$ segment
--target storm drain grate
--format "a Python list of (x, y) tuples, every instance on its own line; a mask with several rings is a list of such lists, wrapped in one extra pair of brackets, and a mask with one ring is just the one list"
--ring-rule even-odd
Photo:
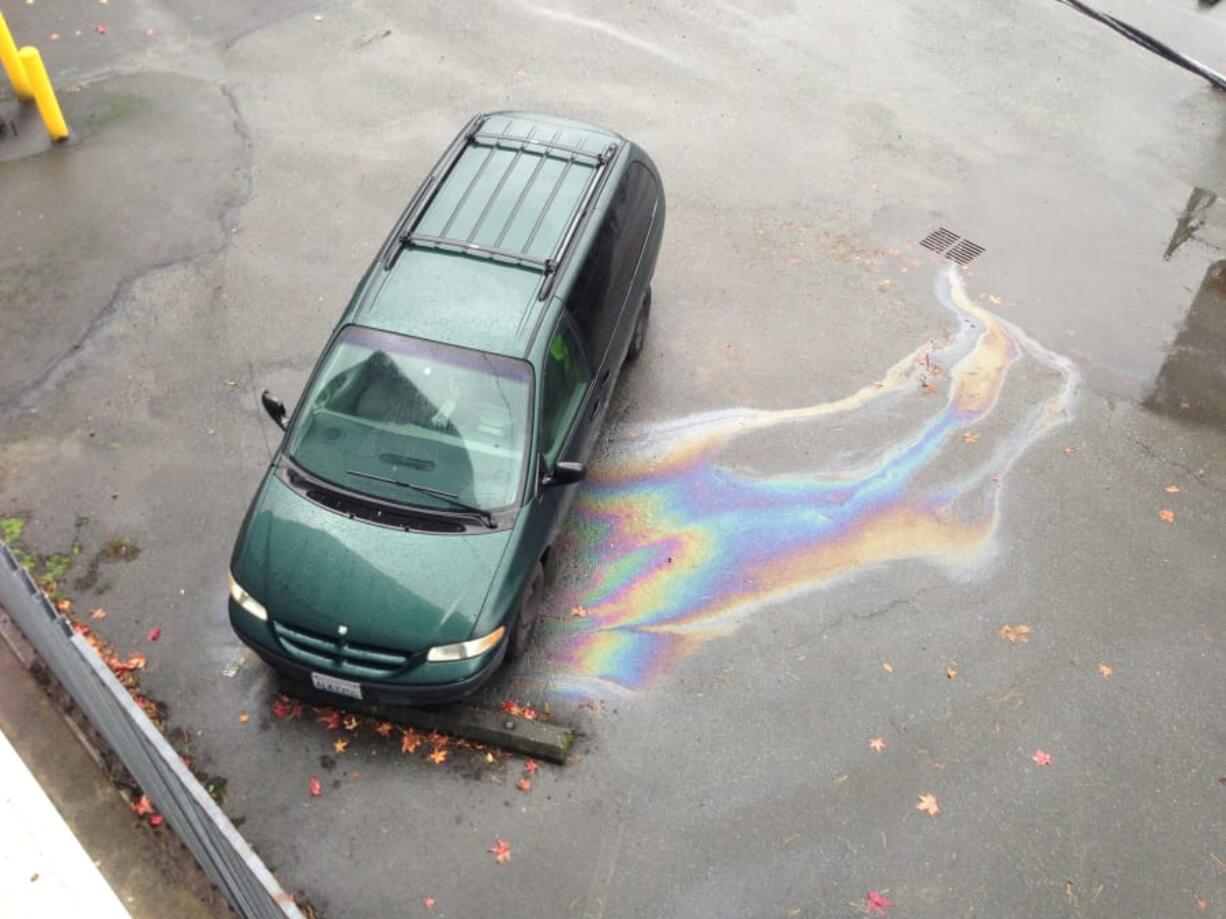
[(932, 251), (946, 256), (962, 265), (968, 264), (986, 251), (984, 247), (963, 238), (949, 230), (942, 227), (930, 233), (920, 241), (920, 245)]
[(19, 131), (16, 121), (8, 118), (0, 117), (0, 141), (17, 138)]

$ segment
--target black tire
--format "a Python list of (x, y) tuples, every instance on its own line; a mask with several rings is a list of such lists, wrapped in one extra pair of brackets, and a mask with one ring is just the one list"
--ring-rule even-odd
[(633, 362), (637, 360), (644, 348), (650, 314), (652, 295), (652, 289), (648, 284), (632, 336), (631, 342), (626, 357), (627, 362)]
[(511, 630), (506, 658), (509, 662), (523, 657), (527, 651), (541, 613), (545, 578), (543, 565), (538, 561), (521, 594), (517, 612)]

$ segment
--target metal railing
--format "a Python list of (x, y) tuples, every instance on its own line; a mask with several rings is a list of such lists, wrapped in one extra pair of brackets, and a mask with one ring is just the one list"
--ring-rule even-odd
[(220, 891), (239, 914), (252, 919), (303, 919), (301, 911), (187, 767), (174, 749), (97, 654), (52, 605), (4, 543), (0, 541), (0, 606), (10, 615), (45, 662)]

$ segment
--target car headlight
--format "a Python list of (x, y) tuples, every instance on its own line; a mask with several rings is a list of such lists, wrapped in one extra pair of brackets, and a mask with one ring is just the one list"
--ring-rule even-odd
[(428, 651), (427, 660), (431, 662), (443, 662), (464, 660), (478, 656), (496, 646), (503, 637), (506, 631), (505, 626), (500, 626), (494, 631), (483, 637), (463, 642), (433, 647)]
[(232, 573), (228, 572), (229, 592), (234, 601), (245, 610), (256, 618), (262, 621), (268, 621), (268, 615), (264, 606), (257, 601), (241, 587), (235, 579)]

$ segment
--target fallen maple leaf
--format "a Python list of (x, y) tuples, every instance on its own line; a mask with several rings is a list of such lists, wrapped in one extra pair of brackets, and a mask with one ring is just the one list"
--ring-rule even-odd
[(1046, 766), (1052, 764), (1052, 756), (1040, 749), (1036, 751), (1032, 757), (1032, 759), (1038, 766)]
[(884, 670), (889, 673), (893, 673), (893, 666), (887, 662), (882, 664)]
[(324, 726), (329, 730), (336, 730), (340, 728), (343, 716), (338, 710), (324, 708), (326, 709), (317, 709), (317, 716), (315, 720)]
[(143, 669), (146, 665), (146, 658), (141, 652), (135, 652), (125, 662), (126, 668), (130, 670)]
[(284, 719), (292, 714), (296, 717), (301, 714), (301, 709), (300, 704), (296, 704), (282, 694), (276, 698), (272, 707), (272, 711), (275, 717), (279, 719)]
[(244, 724), (248, 723), (250, 716), (246, 711), (242, 711), (239, 717), (240, 724)]
[(1105, 663), (1100, 663), (1098, 666), (1098, 671), (1102, 677), (1106, 678), (1112, 676), (1114, 672), (1114, 668)]
[(571, 613), (572, 617), (587, 618), (587, 611), (582, 605), (578, 605), (572, 608)]
[(998, 631), (998, 637), (1013, 643), (1028, 643), (1031, 630), (1029, 625), (1021, 624), (1014, 626), (1006, 624)]
[(100, 620), (106, 618), (107, 614), (106, 610), (102, 608), (96, 608), (90, 612), (90, 617), (95, 620)]
[(511, 859), (511, 849), (510, 845), (507, 841), (497, 838), (494, 845), (487, 850), (494, 855), (497, 863), (501, 864)]
[(870, 740), (869, 743), (870, 748), (877, 752), (883, 751), (888, 745), (886, 741), (882, 738), (878, 737)]
[(1076, 448), (1072, 446), (1066, 446), (1062, 448), (1065, 455), (1072, 455), (1077, 452)]
[(918, 795), (918, 802), (915, 809), (928, 813), (931, 817), (937, 815), (940, 811), (937, 800), (933, 794), (929, 794)]
[(885, 915), (885, 908), (894, 906), (893, 902), (884, 897), (880, 892), (874, 891), (869, 891), (866, 896), (866, 914), (874, 914)]
[(1172, 484), (1173, 485), (1168, 485), (1165, 489), (1166, 492), (1172, 494), (1176, 494), (1180, 492), (1179, 486)]
[(515, 716), (519, 716), (521, 712), (521, 709), (518, 703), (512, 699), (506, 699), (499, 705), (502, 712)]
[(516, 787), (523, 792), (527, 792), (531, 790), (532, 784), (531, 780), (525, 777), (521, 777), (516, 783)]
[(149, 826), (160, 827), (164, 822), (163, 815), (155, 813), (150, 815), (148, 819)]
[(448, 746), (450, 739), (447, 735), (441, 733), (436, 730), (432, 730), (425, 738), (434, 747), (444, 748)]
[(377, 721), (374, 727), (374, 730), (376, 734), (382, 737), (389, 737), (394, 727), (392, 723), (384, 721)]
[(157, 641), (161, 636), (161, 628), (156, 628), (151, 629), (147, 636), (149, 641)]
[(97, 34), (104, 35), (108, 34), (109, 30), (108, 26), (102, 25), (97, 25), (96, 30)]
[(309, 791), (311, 796), (317, 797), (321, 796), (322, 787), (320, 781), (316, 776), (311, 776), (309, 783)]
[(536, 720), (538, 717), (538, 712), (530, 706), (524, 706), (520, 712), (520, 717), (521, 717), (527, 720)]
[(433, 909), (436, 903), (435, 899), (428, 896), (423, 898), (422, 903), (425, 909)]
[(343, 738), (338, 738), (333, 744), (334, 751), (339, 754), (345, 752), (348, 746), (349, 742)]
[(963, 435), (964, 442), (968, 444), (975, 444), (979, 439), (979, 434), (971, 431), (965, 431)]
[(957, 670), (953, 666), (947, 667), (946, 674), (947, 678), (953, 680), (957, 675)]
[(419, 733), (410, 728), (408, 729), (402, 729), (402, 734), (401, 749), (402, 753), (410, 754), (414, 752), (421, 746), (423, 739)]
[(1160, 510), (1158, 515), (1163, 522), (1169, 523), (1173, 523), (1175, 519), (1175, 515), (1172, 509), (1165, 508)]
[(157, 812), (146, 794), (142, 794), (138, 799), (131, 804), (132, 809), (137, 816), (144, 816)]
[(426, 758), (437, 765), (441, 765), (448, 757), (448, 751), (444, 748), (438, 747)]
[(529, 774), (533, 774), (539, 769), (539, 763), (533, 759), (526, 759), (523, 765), (524, 771)]
[(921, 388), (924, 395), (936, 393), (938, 389), (927, 381), (923, 381)]

